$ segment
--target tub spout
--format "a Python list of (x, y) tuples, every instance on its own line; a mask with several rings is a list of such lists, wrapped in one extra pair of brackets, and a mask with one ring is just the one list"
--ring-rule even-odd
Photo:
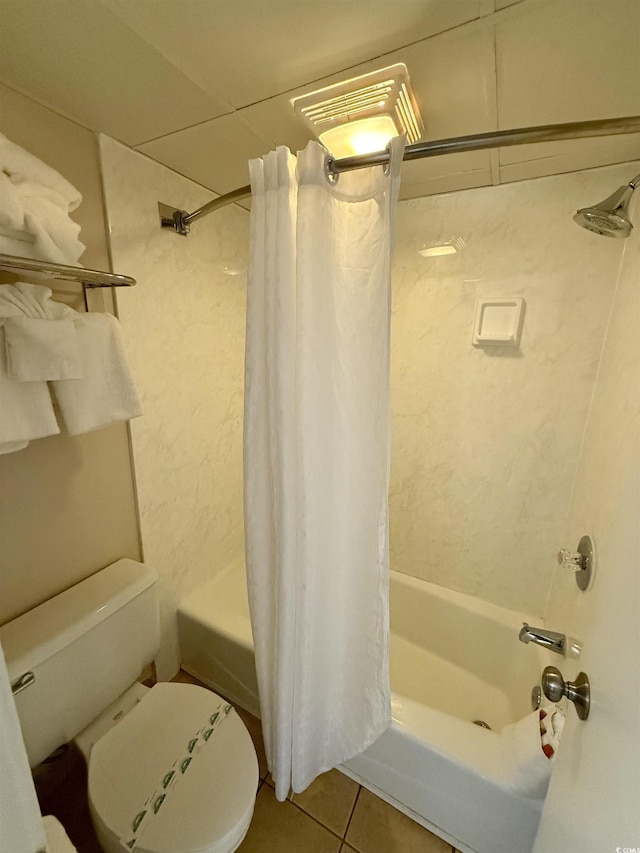
[(519, 635), (519, 640), (525, 643), (533, 642), (559, 654), (564, 655), (566, 651), (566, 635), (540, 628), (530, 627), (525, 621)]

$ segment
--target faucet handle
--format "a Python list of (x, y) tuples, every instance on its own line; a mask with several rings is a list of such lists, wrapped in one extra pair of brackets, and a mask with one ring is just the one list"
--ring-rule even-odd
[(595, 550), (593, 540), (587, 534), (581, 538), (576, 550), (562, 549), (557, 553), (558, 562), (563, 568), (571, 570), (575, 572), (575, 581), (580, 590), (585, 591), (590, 585), (595, 567)]
[(570, 569), (577, 572), (585, 569), (585, 557), (579, 552), (568, 549), (560, 549), (557, 555), (558, 563), (564, 568)]

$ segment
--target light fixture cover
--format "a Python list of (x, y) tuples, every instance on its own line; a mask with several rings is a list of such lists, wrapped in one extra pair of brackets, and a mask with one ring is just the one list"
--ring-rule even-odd
[(301, 115), (310, 129), (337, 158), (383, 150), (394, 136), (406, 133), (407, 143), (413, 143), (420, 139), (424, 131), (420, 112), (410, 87), (408, 71), (404, 63), (396, 64), (316, 91), (292, 100), (295, 111)]

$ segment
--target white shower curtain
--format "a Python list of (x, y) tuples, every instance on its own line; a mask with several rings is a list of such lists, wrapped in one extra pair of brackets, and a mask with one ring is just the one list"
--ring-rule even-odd
[(245, 517), (247, 573), (265, 745), (278, 799), (285, 800), (290, 788), (302, 792), (318, 774), (361, 752), (391, 724), (388, 676), (388, 517), (390, 266), (393, 214), (397, 198), (404, 141), (394, 139), (389, 170), (375, 167), (342, 174), (332, 185), (325, 174), (326, 151), (314, 141), (296, 158), (284, 147), (250, 163), (252, 191), (251, 254), (248, 290), (245, 410)]

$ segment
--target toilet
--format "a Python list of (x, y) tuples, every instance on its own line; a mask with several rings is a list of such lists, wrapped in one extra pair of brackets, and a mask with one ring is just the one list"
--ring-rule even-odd
[(141, 853), (233, 853), (246, 835), (253, 813), (258, 782), (258, 763), (250, 734), (231, 705), (212, 691), (186, 683), (158, 683), (149, 689), (136, 680), (155, 658), (159, 647), (157, 576), (148, 566), (124, 558), (3, 626), (0, 635), (30, 764), (33, 768), (60, 746), (74, 739), (87, 760), (89, 809), (100, 844), (107, 853), (121, 853), (126, 848)]

